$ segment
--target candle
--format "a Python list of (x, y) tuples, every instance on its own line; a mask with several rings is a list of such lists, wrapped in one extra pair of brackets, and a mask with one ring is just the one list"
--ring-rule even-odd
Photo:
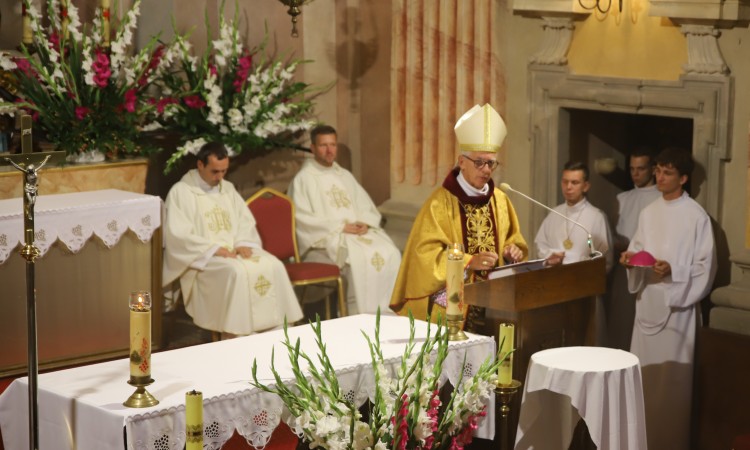
[(447, 250), (446, 273), (446, 292), (447, 296), (446, 309), (446, 316), (463, 315), (464, 267), (464, 256), (462, 243), (455, 243), (448, 246)]
[(31, 18), (27, 10), (26, 2), (24, 1), (22, 4), (22, 18), (23, 16), (22, 25), (22, 42), (27, 45), (33, 43), (33, 35), (31, 27)]
[(110, 43), (110, 0), (101, 0), (102, 18), (102, 30), (103, 46), (108, 47)]
[[(499, 329), (500, 357), (502, 357), (514, 349), (514, 325), (510, 323), (501, 323)], [(498, 385), (511, 385), (512, 379), (513, 353), (509, 353), (498, 369)]]
[(203, 412), (202, 393), (194, 390), (186, 393), (186, 450), (203, 450)]
[(68, 26), (70, 21), (69, 14), (69, 0), (61, 0), (60, 5), (60, 9), (62, 29), (62, 34), (65, 39), (69, 38), (68, 37)]
[(131, 292), (129, 305), (130, 309), (130, 379), (140, 382), (149, 382), (151, 379), (151, 298), (149, 292), (145, 291)]

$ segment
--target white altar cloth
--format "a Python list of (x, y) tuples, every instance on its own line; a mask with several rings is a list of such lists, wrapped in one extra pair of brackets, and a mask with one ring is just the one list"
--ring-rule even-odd
[[(111, 189), (103, 190), (51, 195), (38, 196), (35, 205), (35, 244), (43, 256), (58, 238), (73, 253), (78, 252), (95, 233), (108, 248), (114, 246), (128, 229), (132, 230), (142, 242), (148, 242), (161, 223), (161, 201), (159, 197)], [(0, 264), (4, 263), (12, 251), (24, 241), (24, 232), (23, 199), (19, 198), (0, 200)]]
[[(293, 379), (283, 339), (283, 329), (245, 337), (152, 354), (152, 376), (156, 382), (147, 388), (160, 402), (157, 406), (140, 409), (125, 408), (122, 404), (135, 389), (128, 384), (128, 359), (119, 360), (43, 374), (38, 378), (40, 438), (40, 449), (116, 450), (131, 449), (182, 449), (185, 442), (185, 392), (194, 389), (203, 392), (205, 443), (211, 448), (219, 448), (236, 430), (255, 446), (263, 447), (282, 417), (282, 401), (274, 395), (261, 392), (249, 384), (253, 359), (257, 358), (259, 381), (273, 383), (270, 367), (272, 347), (276, 349), (275, 366), (284, 381)], [(341, 384), (361, 404), (374, 393), (374, 381), (370, 364), (370, 353), (361, 330), (374, 337), (375, 316), (362, 314), (323, 322), (323, 338)], [(22, 378), (14, 381), (0, 397), (0, 422), (5, 450), (28, 449), (28, 378)], [(450, 343), (450, 350), (443, 367), (443, 378), (456, 385), (466, 355), (466, 374), (472, 375), (482, 362), (496, 351), (495, 340), (490, 337), (468, 334), (470, 340)], [(383, 356), (391, 365), (399, 362), (409, 334), (408, 318), (382, 315), (380, 330)], [(314, 334), (308, 324), (288, 329), (291, 341), (301, 338), (301, 348), (313, 357), (316, 353)], [(494, 437), (494, 397), (488, 404), (487, 413), (475, 435), (490, 439)], [(417, 343), (426, 336), (427, 323), (415, 321)], [(123, 439), (123, 426), (127, 440), (127, 448)]]
[(646, 432), (641, 374), (638, 358), (631, 353), (620, 350), (600, 347), (561, 347), (533, 353), (527, 374), (516, 437), (516, 450), (526, 449), (543, 450), (565, 450), (569, 446), (573, 431), (579, 419), (583, 417), (593, 441), (599, 450), (646, 450)]

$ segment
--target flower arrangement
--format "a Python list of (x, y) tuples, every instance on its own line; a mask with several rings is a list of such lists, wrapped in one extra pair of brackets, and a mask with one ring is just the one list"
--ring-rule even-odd
[[(448, 352), (447, 331), (439, 321), (433, 336), (429, 326), (426, 338), (418, 349), (414, 337), (414, 319), (410, 316), (410, 335), (398, 368), (389, 368), (384, 362), (379, 340), (380, 318), (378, 313), (373, 340), (363, 332), (370, 350), (375, 382), (375, 388), (368, 417), (364, 420), (357, 405), (344, 395), (325, 349), (319, 319), (311, 325), (315, 333), (319, 353), (315, 359), (300, 350), (300, 342), (291, 343), (285, 326), (285, 342), (295, 379), (295, 386), (291, 388), (283, 382), (272, 363), (272, 371), (277, 382), (272, 387), (258, 382), (255, 361), (252, 369), (253, 385), (262, 390), (279, 395), (293, 417), (291, 425), (313, 448), (321, 447), (328, 450), (383, 450), (387, 449), (460, 450), (470, 443), (479, 420), (486, 415), (485, 404), (496, 386), (496, 370), (508, 354), (486, 360), (473, 376), (462, 380), (444, 406), (438, 394), (442, 366)], [(301, 367), (301, 362), (307, 362), (307, 372)]]
[(175, 39), (180, 54), (175, 63), (180, 67), (171, 73), (165, 72), (160, 81), (164, 96), (157, 105), (165, 112), (161, 121), (164, 127), (178, 132), (182, 140), (181, 144), (167, 162), (166, 172), (170, 171), (181, 158), (190, 153), (195, 154), (205, 142), (216, 141), (224, 143), (232, 155), (248, 150), (258, 152), (271, 148), (289, 147), (300, 132), (310, 129), (314, 123), (308, 119), (313, 104), (308, 95), (311, 91), (306, 83), (293, 81), (294, 73), (300, 61), (284, 62), (264, 59), (265, 42), (257, 48), (247, 50), (241, 42), (237, 17), (229, 24), (221, 14), (219, 20), (219, 38), (208, 41), (207, 50), (200, 59), (192, 54), (191, 47), (185, 36), (177, 35)]
[(6, 109), (19, 109), (32, 115), (36, 125), (42, 129), (47, 140), (71, 155), (97, 150), (113, 156), (119, 153), (140, 154), (148, 151), (138, 141), (141, 128), (146, 122), (154, 119), (157, 107), (146, 91), (172, 59), (172, 47), (160, 45), (155, 37), (137, 53), (129, 55), (141, 1), (137, 0), (114, 32), (114, 37), (109, 48), (109, 10), (98, 9), (91, 27), (82, 27), (77, 8), (70, 1), (48, 0), (47, 5), (48, 27), (43, 27), (40, 13), (29, 0), (24, 0), (24, 10), (29, 19), (34, 43), (28, 47), (22, 44), (23, 57), (15, 58), (5, 54), (0, 57), (3, 68), (11, 70), (19, 87), (20, 97), (15, 105), (3, 104)]

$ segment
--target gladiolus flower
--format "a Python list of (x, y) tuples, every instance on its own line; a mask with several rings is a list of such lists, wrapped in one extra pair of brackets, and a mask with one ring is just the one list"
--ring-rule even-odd
[(23, 72), (25, 76), (30, 77), (32, 76), (33, 72), (31, 65), (27, 59), (23, 58), (15, 58), (14, 61), (15, 62), (18, 69), (19, 70)]
[(94, 81), (97, 86), (104, 89), (107, 85), (111, 74), (109, 57), (103, 52), (98, 49), (95, 53), (95, 59), (92, 65), (92, 69), (94, 70)]
[(136, 89), (131, 89), (125, 92), (124, 99), (124, 109), (127, 111), (132, 113), (135, 112), (136, 106)]
[(82, 120), (90, 113), (90, 109), (86, 107), (82, 106), (76, 106), (75, 109), (75, 115), (78, 120)]
[(190, 108), (195, 109), (199, 109), (206, 106), (206, 102), (198, 95), (192, 95), (184, 97), (184, 103)]

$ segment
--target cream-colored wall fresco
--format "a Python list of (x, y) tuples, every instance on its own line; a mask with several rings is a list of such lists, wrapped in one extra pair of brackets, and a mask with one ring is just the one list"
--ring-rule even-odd
[[(650, 17), (648, 0), (623, 0), (623, 12), (618, 11), (617, 0), (612, 0), (612, 6), (607, 14), (593, 13), (585, 20), (577, 23), (572, 43), (568, 55), (569, 66), (572, 73), (578, 74), (661, 80), (677, 80), (682, 71), (682, 65), (687, 62), (687, 52), (686, 41), (679, 28), (666, 18)], [(590, 4), (592, 0), (583, 0), (586, 5)], [(602, 0), (605, 5), (607, 0)]]

